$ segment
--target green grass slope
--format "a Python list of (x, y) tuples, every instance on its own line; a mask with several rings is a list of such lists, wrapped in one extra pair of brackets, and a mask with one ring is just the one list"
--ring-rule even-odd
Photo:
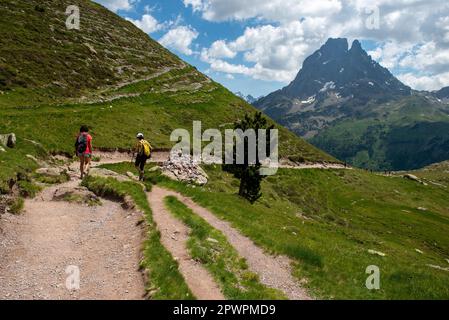
[[(78, 96), (84, 92), (93, 89), (116, 85), (129, 81), (146, 78), (166, 69), (181, 69), (185, 64), (130, 23), (92, 1), (84, 0), (33, 0), (29, 1), (11, 0), (1, 0), (0, 5), (0, 13), (2, 17), (0, 21), (0, 90), (29, 88), (48, 98), (57, 98), (62, 95), (67, 96)], [(80, 30), (68, 30), (65, 24), (67, 17), (65, 12), (68, 5), (77, 5), (80, 10)]]
[[(206, 186), (193, 188), (160, 176), (156, 173), (147, 173), (146, 180), (173, 189), (193, 198), (195, 202), (209, 209), (219, 217), (227, 221), (269, 252), (287, 255), (294, 261), (294, 273), (305, 287), (317, 298), (332, 299), (448, 299), (449, 261), (449, 182), (441, 180), (438, 185), (432, 184), (425, 185), (397, 176), (388, 177), (359, 170), (305, 170), (281, 169), (278, 174), (264, 180), (262, 186), (263, 197), (253, 205), (238, 196), (238, 182), (233, 176), (223, 172), (219, 166), (210, 166), (205, 168), (211, 179)], [(365, 285), (367, 277), (366, 268), (372, 264), (380, 268), (380, 290), (368, 290)], [(132, 169), (130, 164), (106, 165), (105, 167), (123, 173)], [(448, 172), (437, 170), (442, 175), (449, 176)], [(369, 252), (371, 250), (385, 254), (384, 256)]]
[(356, 166), (376, 170), (408, 170), (420, 168), (433, 163), (449, 159), (449, 105), (421, 95), (416, 95), (401, 100), (381, 105), (371, 105), (366, 112), (349, 119), (338, 121), (310, 140), (316, 146), (328, 152), (339, 159), (351, 163)]

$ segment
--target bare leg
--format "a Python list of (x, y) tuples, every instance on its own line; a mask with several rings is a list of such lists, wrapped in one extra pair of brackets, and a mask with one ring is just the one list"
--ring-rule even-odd
[(89, 174), (91, 162), (91, 158), (89, 157), (85, 157), (85, 171), (87, 175)]
[(85, 158), (82, 154), (80, 157), (80, 165), (81, 179), (85, 178), (84, 177), (84, 166)]
[(139, 170), (139, 181), (143, 181), (144, 179), (144, 170)]

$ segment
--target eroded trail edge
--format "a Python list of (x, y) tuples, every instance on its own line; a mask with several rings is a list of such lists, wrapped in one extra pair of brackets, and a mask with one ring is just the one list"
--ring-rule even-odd
[[(185, 243), (188, 236), (185, 226), (171, 215), (164, 206), (164, 198), (168, 196), (173, 196), (177, 198), (190, 208), (193, 212), (208, 222), (211, 226), (220, 231), (226, 236), (228, 241), (247, 262), (250, 270), (258, 274), (261, 282), (266, 286), (280, 290), (291, 300), (310, 300), (311, 298), (294, 277), (292, 274), (291, 262), (289, 258), (284, 256), (272, 256), (266, 253), (259, 247), (252, 242), (248, 237), (244, 236), (227, 222), (219, 219), (208, 210), (200, 206), (187, 197), (175, 192), (161, 188), (157, 186), (153, 186), (151, 193), (147, 196), (152, 207), (154, 218), (162, 222), (162, 225), (157, 221), (158, 226), (162, 234), (162, 243), (171, 250), (180, 250), (178, 254), (181, 255), (187, 251), (186, 247), (182, 251), (179, 246), (179, 242)], [(194, 279), (185, 279), (192, 291), (202, 277), (200, 274), (194, 273)], [(180, 238), (175, 241), (171, 238), (173, 234), (178, 234)], [(186, 261), (182, 258), (180, 262), (182, 274), (184, 274), (182, 263)], [(169, 248), (177, 243), (178, 248)], [(181, 235), (184, 238), (181, 242)]]

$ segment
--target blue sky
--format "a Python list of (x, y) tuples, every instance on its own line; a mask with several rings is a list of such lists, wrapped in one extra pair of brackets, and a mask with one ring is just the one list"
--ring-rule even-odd
[(291, 81), (299, 70), (304, 59), (320, 47), (330, 37), (345, 37), (350, 40), (359, 39), (366, 50), (378, 61), (393, 72), (399, 79), (416, 89), (433, 90), (449, 85), (449, 5), (442, 0), (262, 0), (95, 0), (134, 23), (156, 40), (176, 54), (234, 92), (238, 91), (258, 97), (283, 87)]

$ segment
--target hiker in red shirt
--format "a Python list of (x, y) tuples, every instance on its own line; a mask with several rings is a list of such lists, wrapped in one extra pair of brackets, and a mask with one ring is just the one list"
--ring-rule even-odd
[(92, 155), (93, 148), (92, 147), (92, 136), (88, 132), (90, 131), (86, 125), (81, 126), (79, 135), (77, 137), (75, 145), (76, 153), (80, 160), (80, 165), (81, 179), (83, 179), (86, 171), (87, 175), (89, 172)]

